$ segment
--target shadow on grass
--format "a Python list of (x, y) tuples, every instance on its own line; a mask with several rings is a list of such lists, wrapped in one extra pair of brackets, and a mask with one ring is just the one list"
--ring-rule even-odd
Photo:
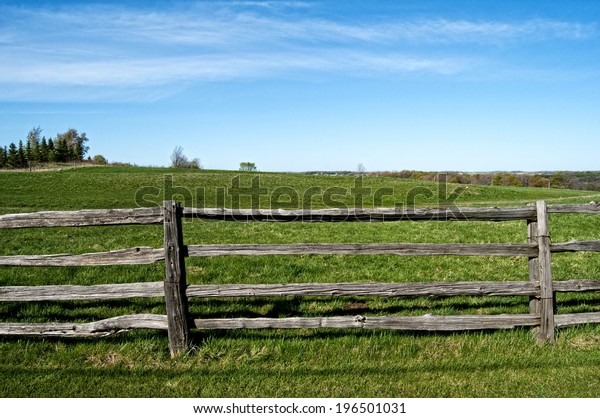
[[(379, 298), (349, 297), (294, 297), (292, 298), (241, 298), (234, 301), (225, 299), (212, 299), (204, 303), (190, 304), (190, 312), (193, 316), (210, 318), (221, 317), (225, 318), (244, 317), (252, 318), (259, 317), (320, 316), (338, 316), (362, 314), (377, 315), (390, 315), (459, 314), (479, 314), (481, 310), (486, 310), (488, 314), (499, 313), (528, 313), (528, 298), (522, 297), (417, 297), (390, 298), (386, 300)], [(318, 310), (314, 313), (316, 304), (320, 304)]]
[[(266, 396), (287, 395), (316, 397), (327, 396), (323, 391), (323, 385), (333, 385), (329, 396), (348, 397), (356, 396), (375, 397), (383, 384), (387, 395), (402, 388), (405, 396), (408, 389), (413, 397), (482, 396), (482, 391), (490, 389), (484, 384), (504, 379), (501, 389), (496, 387), (486, 396), (510, 396), (514, 397), (533, 396), (594, 396), (597, 384), (583, 388), (565, 387), (553, 380), (553, 376), (566, 376), (572, 381), (577, 378), (575, 369), (597, 367), (596, 362), (591, 359), (578, 361), (576, 365), (561, 361), (528, 359), (507, 364), (501, 360), (492, 360), (476, 363), (464, 361), (386, 365), (384, 374), (381, 366), (353, 364), (344, 365), (325, 360), (314, 367), (298, 365), (282, 373), (279, 367), (271, 367), (263, 365), (232, 367), (196, 367), (183, 370), (167, 367), (139, 370), (122, 367), (82, 367), (78, 365), (58, 369), (51, 367), (0, 367), (0, 391), (4, 397), (122, 397), (246, 397), (249, 391), (254, 396)], [(542, 392), (534, 385), (523, 387), (511, 387), (511, 380), (518, 386), (527, 375), (536, 375), (540, 370), (545, 370), (547, 382), (553, 382), (553, 388), (547, 388)], [(515, 368), (519, 370), (520, 375), (509, 377)], [(470, 386), (473, 381), (479, 381), (483, 386)]]
[(0, 305), (0, 314), (5, 322), (17, 321), (28, 322), (90, 322), (104, 319), (108, 317), (138, 313), (165, 313), (164, 300), (160, 298), (132, 298), (126, 299), (102, 301), (50, 301), (21, 303), (17, 302), (8, 302)]

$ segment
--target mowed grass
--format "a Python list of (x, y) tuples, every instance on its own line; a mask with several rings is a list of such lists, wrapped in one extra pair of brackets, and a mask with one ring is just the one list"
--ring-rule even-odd
[[(169, 359), (166, 334), (158, 331), (137, 331), (105, 338), (68, 340), (0, 337), (0, 395), (6, 397), (506, 397), (596, 397), (600, 391), (600, 328), (594, 325), (560, 330), (555, 346), (539, 346), (529, 329), (493, 332), (427, 333), (354, 330), (274, 330), (192, 331), (193, 345), (186, 356)], [(329, 177), (271, 173), (240, 176), (234, 172), (174, 171), (165, 169), (100, 167), (40, 173), (0, 173), (0, 213), (147, 206), (161, 203), (169, 186), (187, 206), (236, 205), (236, 192), (241, 193), (240, 206), (300, 208), (355, 205), (357, 188), (367, 189), (359, 203), (370, 206), (455, 204), (459, 206), (521, 205), (545, 198), (549, 203), (590, 202), (597, 195), (578, 191), (474, 186), (470, 187), (384, 178)], [(186, 260), (189, 283), (286, 283), (375, 281), (390, 282), (487, 280), (528, 280), (527, 259), (514, 257), (287, 256), (194, 258)], [(526, 222), (486, 223), (421, 222), (375, 223), (256, 223), (185, 221), (185, 243), (406, 242), (526, 242)], [(189, 308), (194, 317), (263, 317), (350, 315), (496, 314), (528, 312), (527, 298), (471, 297), (441, 298), (290, 298), (191, 299)], [(1, 230), (0, 255), (97, 252), (138, 246), (162, 247), (162, 226), (135, 226)], [(160, 298), (89, 302), (0, 303), (0, 316), (4, 322), (85, 322), (131, 313), (164, 313), (164, 301)], [(164, 263), (142, 266), (43, 268), (0, 268), (0, 286), (15, 285), (123, 283), (163, 280)], [(550, 215), (552, 242), (600, 238), (600, 217), (584, 215)], [(600, 257), (595, 253), (553, 255), (553, 272), (556, 280), (600, 278)], [(599, 311), (600, 294), (559, 294), (558, 313)]]

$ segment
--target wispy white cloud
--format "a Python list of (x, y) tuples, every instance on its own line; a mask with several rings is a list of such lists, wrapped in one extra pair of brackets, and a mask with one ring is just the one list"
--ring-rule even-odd
[[(273, 43), (284, 41), (313, 42), (354, 42), (358, 41), (396, 43), (444, 43), (453, 42), (476, 43), (495, 43), (516, 40), (522, 42), (531, 42), (555, 39), (584, 39), (597, 35), (597, 25), (542, 19), (534, 19), (516, 22), (478, 21), (438, 19), (424, 19), (404, 21), (396, 20), (368, 23), (341, 23), (328, 19), (273, 16), (235, 10), (230, 7), (216, 11), (207, 9), (153, 11), (118, 9), (96, 9), (85, 7), (79, 10), (64, 12), (40, 11), (30, 17), (68, 27), (78, 33), (107, 40), (142, 41), (179, 45), (221, 45), (225, 44), (242, 45), (269, 40)], [(90, 22), (90, 15), (94, 16)]]
[(351, 73), (362, 74), (376, 73), (393, 74), (426, 73), (449, 76), (479, 67), (485, 58), (463, 51), (464, 45), (472, 46), (589, 39), (598, 35), (596, 25), (573, 22), (538, 19), (510, 22), (428, 19), (400, 21), (396, 20), (352, 23), (281, 13), (263, 13), (247, 9), (292, 8), (309, 7), (302, 2), (241, 1), (205, 3), (182, 10), (169, 9), (151, 10), (112, 6), (82, 6), (66, 9), (0, 8), (0, 94), (15, 96), (18, 91), (35, 91), (33, 87), (106, 88), (101, 94), (122, 94), (123, 88), (139, 91), (145, 86), (174, 86), (179, 83), (218, 81), (249, 77), (268, 77), (297, 72)]
[(0, 81), (11, 84), (66, 85), (124, 87), (131, 86), (158, 85), (178, 82), (222, 80), (249, 77), (272, 76), (291, 71), (343, 71), (360, 72), (385, 71), (397, 73), (416, 72), (427, 72), (441, 74), (452, 74), (460, 71), (471, 63), (454, 59), (439, 59), (414, 57), (397, 54), (376, 54), (360, 52), (332, 50), (323, 51), (318, 54), (250, 54), (236, 57), (225, 55), (172, 57), (76, 62), (58, 62), (36, 65), (32, 62), (17, 62), (7, 63), (0, 68)]

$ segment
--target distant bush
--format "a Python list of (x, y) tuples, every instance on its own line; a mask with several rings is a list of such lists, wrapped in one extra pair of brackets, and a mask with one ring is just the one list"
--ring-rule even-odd
[(100, 165), (107, 165), (108, 163), (107, 159), (104, 156), (100, 155), (95, 155), (93, 158), (94, 163)]

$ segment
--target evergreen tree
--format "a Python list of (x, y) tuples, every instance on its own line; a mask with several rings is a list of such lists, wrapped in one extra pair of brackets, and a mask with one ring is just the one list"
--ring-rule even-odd
[(43, 136), (41, 141), (39, 149), (38, 157), (39, 161), (43, 163), (48, 162), (48, 145), (45, 136)]
[(5, 168), (7, 165), (8, 152), (6, 147), (0, 147), (0, 168)]
[(89, 149), (87, 145), (88, 139), (86, 133), (79, 134), (77, 130), (72, 128), (63, 133), (58, 133), (55, 139), (47, 139), (41, 136), (42, 129), (38, 126), (30, 130), (25, 141), (20, 140), (17, 147), (14, 142), (7, 147), (0, 146), (0, 167), (15, 168), (27, 167), (28, 163), (35, 162), (57, 162), (80, 161), (84, 160)]
[[(85, 133), (79, 134), (76, 129), (71, 128), (63, 133), (57, 135), (55, 142), (57, 148), (57, 152), (62, 159), (64, 154), (65, 161), (80, 161), (84, 159), (89, 148), (86, 144), (88, 139)], [(60, 142), (60, 151), (58, 145)]]
[(20, 139), (17, 154), (17, 166), (18, 168), (22, 168), (26, 166), (27, 164), (26, 156), (25, 154), (25, 150), (23, 146), (23, 141), (21, 140)]
[(28, 163), (29, 162), (33, 161), (33, 152), (31, 144), (30, 140), (29, 142), (28, 140), (25, 146), (25, 152), (24, 150), (25, 155), (25, 159)]
[(55, 141), (55, 153), (56, 157), (55, 158), (56, 162), (65, 162), (69, 161), (69, 149), (66, 138), (59, 135)]
[(48, 143), (48, 161), (51, 162), (57, 162), (57, 155), (55, 145), (53, 140), (49, 138)]
[(8, 151), (7, 166), (10, 168), (17, 168), (18, 164), (18, 151), (16, 146), (14, 142), (12, 142), (9, 146)]

